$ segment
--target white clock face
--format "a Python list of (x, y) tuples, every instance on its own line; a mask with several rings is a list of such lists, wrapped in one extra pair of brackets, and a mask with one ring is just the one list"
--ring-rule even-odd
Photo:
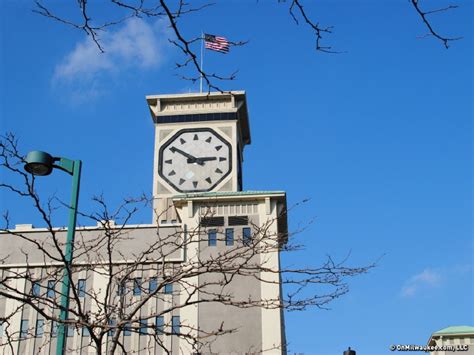
[(195, 129), (184, 129), (179, 131), (167, 141), (163, 145), (160, 149), (159, 156), (159, 164), (158, 173), (164, 180), (179, 192), (199, 192), (210, 191), (220, 183), (231, 172), (232, 166), (232, 151), (230, 143), (212, 129), (208, 128), (199, 128)]

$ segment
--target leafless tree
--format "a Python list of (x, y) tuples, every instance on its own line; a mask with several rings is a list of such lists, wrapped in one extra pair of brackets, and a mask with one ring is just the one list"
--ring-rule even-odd
[[(4, 213), (4, 224), (0, 231), (0, 243), (21, 246), (5, 248), (0, 255), (0, 299), (12, 301), (15, 307), (7, 307), (1, 317), (4, 334), (0, 348), (13, 350), (22, 339), (38, 337), (38, 326), (45, 335), (42, 346), (51, 346), (57, 324), (64, 324), (70, 332), (87, 332), (89, 343), (76, 343), (76, 349), (82, 347), (93, 348), (96, 354), (132, 353), (124, 342), (124, 333), (140, 333), (147, 342), (139, 351), (154, 346), (166, 353), (170, 352), (166, 335), (174, 335), (185, 341), (194, 352), (212, 351), (213, 343), (221, 337), (240, 331), (223, 319), (221, 323), (209, 328), (182, 323), (178, 332), (170, 320), (157, 325), (156, 319), (165, 320), (188, 307), (207, 304), (219, 307), (235, 307), (243, 312), (248, 309), (278, 309), (288, 311), (300, 311), (310, 307), (326, 308), (330, 302), (348, 292), (347, 278), (367, 273), (375, 264), (358, 267), (347, 266), (348, 259), (337, 262), (330, 257), (319, 266), (295, 265), (276, 269), (266, 262), (272, 255), (297, 251), (300, 247), (292, 242), (294, 234), (275, 234), (273, 226), (276, 220), (252, 225), (252, 237), (236, 242), (230, 247), (206, 251), (209, 228), (203, 225), (184, 231), (177, 227), (154, 227), (148, 230), (146, 239), (136, 239), (146, 231), (139, 226), (129, 226), (129, 221), (141, 203), (147, 202), (148, 198), (128, 199), (112, 212), (102, 197), (93, 198), (97, 211), (91, 213), (81, 212), (82, 218), (98, 224), (96, 229), (79, 228), (76, 236), (74, 258), (71, 266), (66, 262), (64, 253), (65, 229), (53, 227), (54, 199), (48, 199), (44, 205), (37, 190), (37, 179), (23, 171), (24, 157), (20, 152), (14, 135), (8, 133), (0, 140), (0, 165), (3, 171), (0, 187), (32, 203), (46, 226), (40, 234), (11, 228), (9, 213)], [(284, 291), (281, 296), (264, 298), (249, 294), (245, 297), (237, 296), (233, 287), (236, 282), (282, 285)], [(66, 267), (72, 284), (69, 296), (68, 320), (63, 321), (59, 318), (62, 272)], [(45, 323), (20, 329), (11, 324), (18, 312), (36, 312)], [(212, 206), (201, 211), (201, 218), (212, 217)], [(218, 240), (224, 240), (226, 236), (223, 230), (213, 228)], [(175, 263), (176, 256), (185, 251), (189, 254)], [(100, 285), (91, 286), (90, 279), (101, 280)]]
[[(35, 0), (34, 12), (53, 20), (82, 31), (97, 45), (98, 50), (102, 52), (106, 51), (101, 42), (101, 33), (109, 28), (122, 23), (128, 19), (135, 17), (142, 18), (163, 18), (169, 25), (174, 37), (168, 40), (179, 49), (183, 57), (181, 62), (176, 63), (176, 68), (181, 69), (190, 66), (192, 76), (179, 75), (184, 79), (194, 82), (202, 78), (210, 91), (215, 90), (221, 91), (217, 83), (224, 80), (235, 80), (237, 71), (227, 75), (206, 71), (200, 65), (196, 51), (192, 45), (202, 39), (198, 37), (188, 38), (183, 34), (181, 23), (185, 21), (187, 15), (202, 11), (211, 6), (217, 6), (212, 2), (194, 6), (189, 2), (182, 0), (173, 1), (165, 0), (110, 0), (106, 2), (113, 11), (122, 13), (115, 18), (100, 19), (102, 18), (87, 0), (78, 0), (72, 5), (77, 6), (77, 13), (75, 17), (69, 18), (61, 13), (55, 5), (43, 0)], [(323, 40), (332, 33), (333, 26), (324, 25), (314, 18), (314, 14), (310, 14), (305, 6), (310, 1), (298, 0), (276, 0), (277, 6), (286, 7), (290, 17), (298, 25), (302, 23), (314, 33), (315, 50), (319, 52), (332, 53), (342, 53), (328, 44), (323, 44)], [(433, 37), (438, 40), (448, 49), (451, 42), (461, 39), (463, 37), (450, 37), (442, 34), (432, 23), (431, 16), (457, 8), (457, 5), (449, 3), (445, 6), (427, 10), (422, 5), (422, 0), (410, 0), (408, 1), (419, 16), (427, 30), (427, 34), (421, 37)], [(234, 46), (244, 45), (247, 41), (235, 41), (229, 43)]]

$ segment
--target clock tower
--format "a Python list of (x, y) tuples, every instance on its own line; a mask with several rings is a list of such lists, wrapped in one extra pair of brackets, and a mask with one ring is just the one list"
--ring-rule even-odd
[(204, 192), (236, 192), (242, 190), (242, 168), (244, 146), (251, 142), (245, 91), (232, 91), (228, 92), (197, 93), (164, 95), (152, 95), (146, 97), (155, 128), (154, 171), (153, 175), (154, 221), (162, 225), (180, 223), (171, 199), (174, 195)]

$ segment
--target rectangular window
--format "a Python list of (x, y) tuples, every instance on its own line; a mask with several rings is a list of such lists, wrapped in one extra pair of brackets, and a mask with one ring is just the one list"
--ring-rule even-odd
[(126, 285), (126, 281), (122, 281), (118, 286), (117, 292), (119, 296), (122, 296), (126, 294), (127, 292)]
[(249, 246), (251, 243), (252, 237), (251, 232), (251, 228), (246, 227), (244, 228), (243, 229), (243, 244), (247, 246)]
[(115, 334), (116, 320), (114, 319), (110, 319), (108, 323), (108, 324), (110, 328), (108, 332), (108, 336), (113, 337)]
[(151, 293), (155, 291), (156, 291), (157, 287), (157, 278), (150, 278), (149, 283), (149, 293)]
[(147, 321), (145, 320), (140, 320), (139, 334), (142, 335), (146, 335), (147, 333), (147, 327), (148, 329)]
[(224, 217), (203, 217), (202, 219), (201, 217), (200, 225), (203, 227), (212, 227), (223, 226), (224, 224)]
[(40, 283), (36, 281), (32, 283), (32, 291), (31, 289), (32, 296), (36, 297), (40, 296), (41, 288)]
[(229, 216), (228, 219), (228, 225), (231, 226), (248, 225), (249, 223), (248, 216)]
[(63, 325), (66, 327), (66, 331), (67, 337), (73, 337), (74, 335), (74, 326), (72, 325)]
[(41, 338), (43, 336), (44, 332), (44, 321), (43, 319), (39, 319), (36, 321), (35, 336)]
[(171, 284), (166, 284), (164, 288), (164, 293), (167, 294), (172, 294), (173, 292), (173, 284), (169, 283)]
[(58, 323), (56, 321), (52, 321), (51, 330), (51, 337), (57, 337), (58, 329)]
[(54, 298), (55, 296), (55, 284), (56, 284), (55, 280), (49, 280), (47, 284), (47, 297), (50, 298)]
[(123, 332), (124, 336), (130, 336), (131, 334), (131, 325), (130, 323), (126, 323), (124, 327), (124, 328)]
[(216, 246), (217, 244), (217, 231), (215, 230), (209, 230), (208, 233), (208, 245), (211, 246)]
[(23, 319), (21, 320), (20, 331), (20, 338), (26, 338), (28, 335), (28, 321), (27, 319)]
[(0, 337), (3, 337), (4, 333), (3, 325), (3, 321), (0, 321)]
[(78, 282), (78, 295), (80, 298), (84, 298), (85, 297), (86, 289), (86, 280), (84, 279), (79, 279)]
[(225, 242), (226, 246), (232, 246), (234, 243), (234, 230), (231, 228), (227, 228), (225, 232)]
[(155, 321), (156, 323), (156, 333), (159, 334), (163, 334), (164, 330), (164, 317), (162, 316), (157, 316)]
[(135, 278), (133, 281), (133, 294), (134, 296), (138, 296), (141, 295), (141, 290), (142, 278)]
[(180, 317), (178, 316), (173, 316), (172, 319), (172, 326), (171, 333), (176, 335), (180, 333)]
[(88, 328), (85, 326), (83, 326), (82, 329), (82, 336), (85, 337), (89, 337), (90, 335), (90, 333), (89, 328)]

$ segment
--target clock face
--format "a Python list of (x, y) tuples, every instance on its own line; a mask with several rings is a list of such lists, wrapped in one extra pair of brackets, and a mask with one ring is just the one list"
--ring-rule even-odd
[(197, 128), (195, 129), (182, 129), (164, 143), (159, 152), (159, 164), (158, 173), (164, 180), (179, 192), (199, 192), (210, 191), (226, 177), (231, 172), (232, 166), (232, 148), (228, 141), (213, 130), (209, 128)]

